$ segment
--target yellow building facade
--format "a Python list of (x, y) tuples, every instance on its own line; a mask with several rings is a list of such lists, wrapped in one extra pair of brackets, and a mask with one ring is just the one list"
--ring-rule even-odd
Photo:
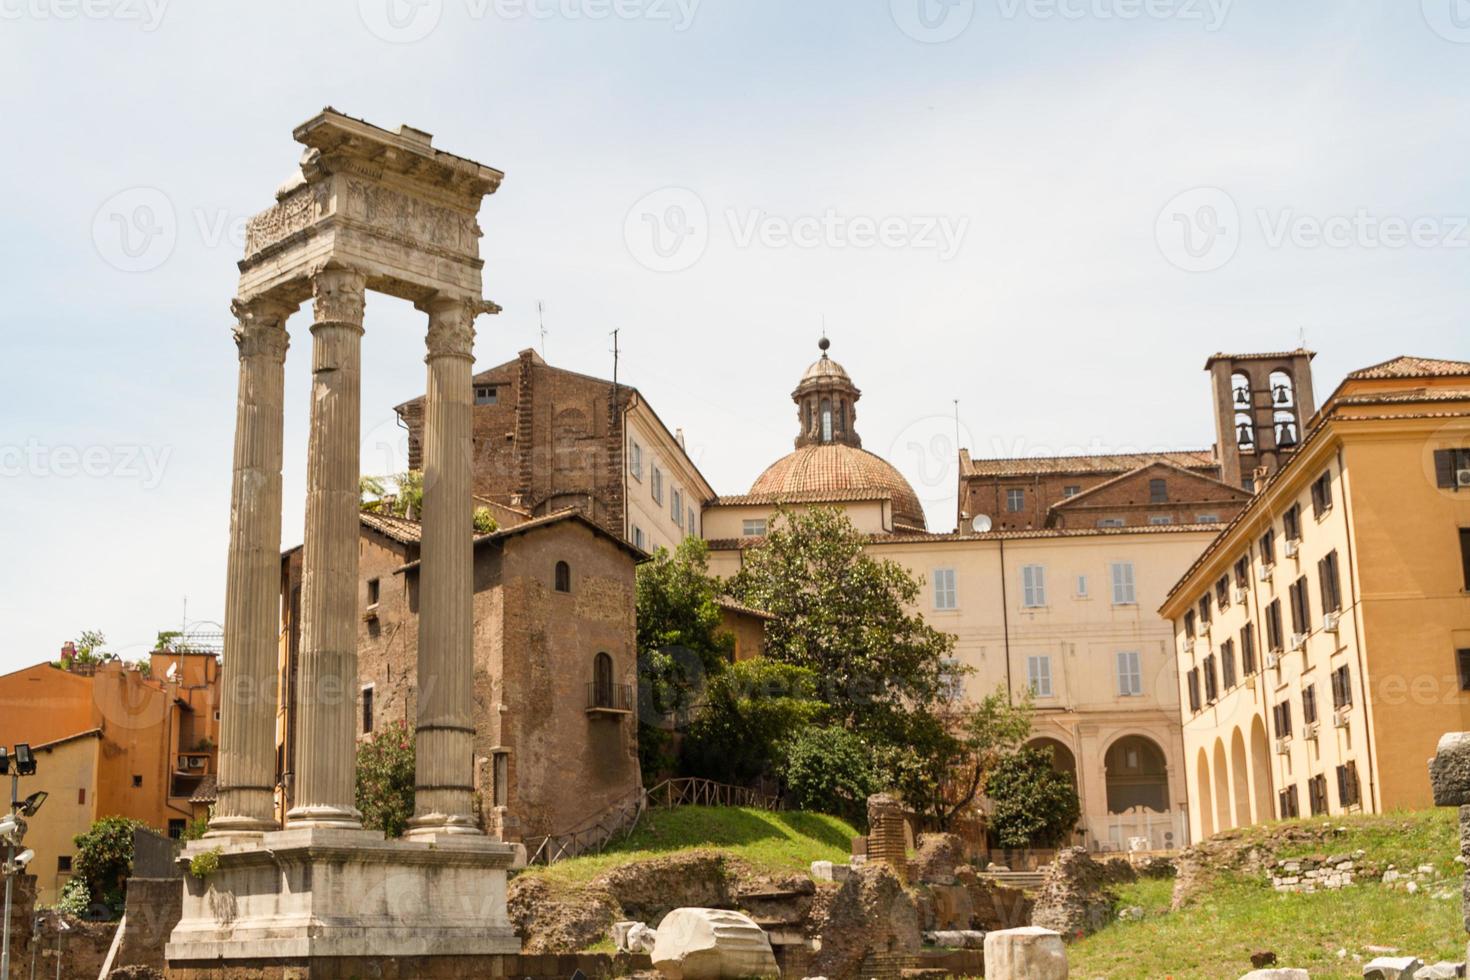
[(1432, 806), (1425, 764), (1442, 734), (1470, 726), (1470, 363), (1401, 357), (1351, 374), (1313, 417), (1290, 462), (1261, 486), (1248, 508), (1225, 529), (1175, 585), (1160, 609), (1174, 633), (1191, 833), (1196, 839), (1234, 827), (1285, 817)]

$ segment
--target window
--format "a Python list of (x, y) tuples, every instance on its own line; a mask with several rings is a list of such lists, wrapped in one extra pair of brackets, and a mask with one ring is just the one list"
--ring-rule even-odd
[(687, 523), (685, 529), (686, 533), (690, 535), (697, 535), (697, 530), (696, 515), (694, 510), (691, 506), (687, 511)]
[(944, 658), (941, 663), (940, 684), (943, 699), (948, 702), (958, 702), (963, 698), (964, 690), (963, 678), (960, 669), (960, 662), (952, 658)]
[(182, 819), (169, 819), (167, 827), (167, 835), (170, 839), (181, 840), (185, 831), (187, 822)]
[(1284, 701), (1277, 704), (1273, 709), (1273, 717), (1275, 736), (1280, 739), (1291, 738), (1292, 731), (1291, 705), (1289, 701)]
[(367, 581), (367, 603), (369, 607), (374, 607), (379, 604), (380, 596), (380, 578), (374, 578)]
[(1281, 819), (1291, 819), (1299, 817), (1299, 808), (1297, 788), (1293, 785), (1282, 791), (1278, 794)]
[(1212, 622), (1212, 603), (1210, 594), (1206, 593), (1198, 601), (1199, 614), (1202, 625), (1208, 628)]
[(1201, 697), (1199, 672), (1197, 668), (1189, 671), (1187, 678), (1188, 682), (1188, 694), (1191, 711), (1197, 713), (1201, 710)]
[(742, 521), (742, 533), (744, 537), (764, 537), (767, 533), (767, 522), (763, 519), (753, 519)]
[(641, 482), (643, 477), (643, 470), (642, 447), (636, 442), (631, 442), (629, 453), (629, 474)]
[(952, 569), (939, 569), (934, 572), (934, 587), (935, 591), (934, 602), (936, 610), (952, 610), (957, 608), (956, 581), (956, 572)]
[(1470, 449), (1435, 450), (1434, 457), (1436, 476), (1437, 487), (1456, 490), (1470, 489)]
[(1311, 618), (1307, 582), (1304, 575), (1289, 587), (1293, 633), (1305, 635), (1311, 631)]
[(1184, 620), (1185, 636), (1190, 637), (1197, 635), (1197, 619), (1195, 611), (1192, 609), (1185, 612)]
[(1234, 569), (1235, 583), (1238, 588), (1245, 589), (1249, 587), (1250, 575), (1250, 558), (1248, 554), (1240, 558), (1235, 564)]
[(1046, 606), (1045, 571), (1044, 566), (1036, 565), (1027, 565), (1022, 567), (1023, 587), (1023, 605), (1030, 608), (1037, 608)]
[(1007, 489), (1007, 510), (1012, 513), (1024, 511), (1025, 503), (1025, 491), (1022, 489)]
[(59, 855), (57, 859), (57, 873), (70, 873), (72, 869), (72, 859), (70, 855)]
[(476, 385), (474, 390), (475, 402), (476, 405), (494, 405), (498, 404), (498, 390), (496, 386), (492, 385)]
[(1470, 649), (1459, 649), (1456, 654), (1461, 690), (1464, 691), (1470, 691)]
[(557, 592), (562, 593), (571, 593), (571, 584), (570, 567), (568, 563), (564, 561), (558, 561), (555, 566), (554, 575), (554, 587)]
[(647, 551), (647, 542), (645, 533), (641, 527), (634, 526), (633, 531), (633, 544), (637, 549)]
[(1459, 535), (1463, 569), (1464, 585), (1466, 591), (1470, 591), (1470, 528), (1460, 528)]
[(364, 734), (371, 733), (374, 729), (374, 685), (365, 685), (362, 689), (362, 730)]
[(1068, 485), (1063, 488), (1063, 498), (1065, 499), (1077, 496), (1081, 491), (1081, 487), (1078, 485)]
[(77, 801), (78, 805), (86, 805), (86, 789), (83, 787), (78, 789), (78, 797)]
[(1353, 701), (1351, 677), (1348, 666), (1344, 665), (1336, 670), (1332, 675), (1333, 704), (1335, 709), (1341, 709), (1352, 705)]
[(1050, 656), (1030, 656), (1027, 661), (1028, 675), (1028, 681), (1033, 695), (1037, 697), (1051, 697), (1053, 692), (1050, 662)]
[(1142, 692), (1140, 654), (1135, 651), (1117, 652), (1118, 692), (1120, 696), (1129, 697), (1141, 696)]
[(139, 774), (134, 774), (132, 777), (132, 784), (133, 788), (141, 788), (143, 785), (143, 776)]
[(1304, 725), (1310, 725), (1318, 722), (1318, 717), (1315, 684), (1309, 684), (1302, 690), (1302, 717)]
[(1318, 562), (1320, 595), (1324, 612), (1339, 612), (1342, 608), (1338, 555), (1335, 549)]
[(1331, 474), (1330, 470), (1325, 472), (1312, 484), (1311, 495), (1314, 517), (1319, 520), (1332, 508), (1333, 504)]
[(1118, 528), (1126, 526), (1125, 519), (1113, 517), (1114, 518), (1105, 518), (1099, 519), (1096, 523), (1097, 528)]
[(1196, 523), (1201, 524), (1213, 524), (1220, 523), (1220, 515), (1217, 513), (1201, 513), (1196, 515)]
[(1157, 478), (1149, 480), (1150, 503), (1159, 503), (1168, 502), (1168, 493), (1167, 480)]
[(822, 431), (821, 432), (821, 438), (824, 443), (831, 442), (833, 437), (833, 422), (831, 402), (827, 399), (823, 399), (820, 406)]
[(1258, 543), (1259, 547), (1260, 559), (1263, 565), (1275, 565), (1275, 530), (1267, 530), (1260, 538)]
[(1280, 599), (1275, 599), (1266, 608), (1266, 621), (1267, 647), (1269, 651), (1280, 652), (1284, 647), (1283, 629)]
[(1135, 604), (1137, 600), (1136, 593), (1135, 570), (1133, 562), (1114, 562), (1111, 566), (1111, 574), (1113, 598), (1113, 603), (1118, 605)]
[(1281, 529), (1286, 535), (1286, 541), (1300, 541), (1302, 537), (1302, 504), (1292, 504), (1281, 517)]
[(683, 496), (680, 490), (676, 489), (671, 492), (671, 517), (675, 525), (682, 530), (683, 524), (684, 507), (683, 504)]
[(1235, 645), (1233, 640), (1227, 640), (1222, 644), (1220, 654), (1223, 686), (1227, 690), (1235, 686), (1237, 679)]
[(492, 785), (492, 799), (494, 807), (504, 807), (508, 805), (508, 794), (509, 784), (508, 767), (509, 755), (505, 752), (495, 752), (493, 758)]
[(1217, 582), (1215, 588), (1215, 600), (1217, 608), (1222, 611), (1230, 607), (1231, 603), (1230, 588), (1230, 577), (1227, 575), (1221, 577)]
[(1242, 629), (1240, 635), (1241, 663), (1245, 675), (1251, 675), (1255, 673), (1257, 668), (1256, 661), (1256, 652), (1254, 626), (1248, 623)]
[(652, 465), (650, 469), (650, 481), (651, 493), (653, 500), (657, 503), (662, 504), (663, 500), (663, 476), (662, 472), (657, 465)]
[(1153, 526), (1163, 526), (1170, 525), (1174, 522), (1172, 515), (1150, 515), (1149, 520), (1149, 524)]
[(614, 706), (613, 662), (611, 656), (605, 652), (600, 652), (594, 657), (593, 695), (592, 702), (594, 706), (601, 708), (610, 708)]
[(1218, 700), (1219, 688), (1216, 658), (1213, 654), (1206, 657), (1203, 663), (1203, 668), (1205, 691), (1205, 698), (1207, 703), (1213, 703)]
[(1356, 806), (1360, 801), (1360, 787), (1355, 762), (1351, 761), (1337, 767), (1337, 773), (1339, 797), (1340, 802), (1343, 807)]
[(1089, 587), (1088, 576), (1084, 574), (1078, 574), (1076, 581), (1076, 598), (1087, 598), (1089, 595)]
[(1325, 775), (1319, 774), (1308, 781), (1310, 815), (1318, 816), (1326, 813), (1328, 809), (1327, 786)]

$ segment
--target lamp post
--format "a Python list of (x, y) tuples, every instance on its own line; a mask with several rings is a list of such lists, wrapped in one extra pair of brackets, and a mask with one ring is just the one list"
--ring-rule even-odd
[(25, 817), (33, 816), (48, 796), (44, 791), (33, 794), (24, 801), (20, 801), (18, 785), (21, 776), (35, 775), (36, 769), (35, 758), (29, 743), (17, 743), (12, 757), (4, 747), (0, 747), (0, 776), (10, 773), (11, 787), (9, 812), (0, 817), (0, 838), (6, 846), (6, 859), (2, 868), (5, 881), (3, 936), (0, 940), (0, 980), (10, 980), (10, 950), (13, 886), (13, 878), (22, 871), (34, 856), (34, 852), (29, 850), (17, 852), (27, 828)]

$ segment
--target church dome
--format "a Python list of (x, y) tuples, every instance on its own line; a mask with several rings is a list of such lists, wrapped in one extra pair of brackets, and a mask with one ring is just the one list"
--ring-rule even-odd
[(801, 500), (861, 500), (891, 498), (893, 520), (898, 524), (920, 529), (926, 528), (923, 510), (917, 495), (907, 480), (890, 463), (870, 452), (842, 442), (808, 444), (775, 462), (758, 477), (749, 492), (754, 496), (795, 502)]

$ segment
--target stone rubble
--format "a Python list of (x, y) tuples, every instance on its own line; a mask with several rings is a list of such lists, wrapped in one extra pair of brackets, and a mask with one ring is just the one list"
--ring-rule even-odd
[(986, 980), (1067, 980), (1069, 972), (1065, 946), (1060, 935), (1055, 931), (1033, 926), (987, 933), (984, 945), (985, 974)]
[(1363, 969), (1364, 980), (1413, 980), (1424, 964), (1415, 957), (1381, 957), (1366, 964)]
[(1311, 980), (1308, 971), (1294, 968), (1272, 968), (1255, 970), (1242, 976), (1239, 980)]

